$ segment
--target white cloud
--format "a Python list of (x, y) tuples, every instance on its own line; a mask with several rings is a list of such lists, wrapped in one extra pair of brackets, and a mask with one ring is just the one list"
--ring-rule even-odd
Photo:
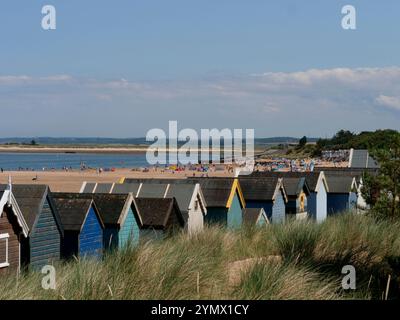
[(395, 97), (383, 95), (380, 95), (376, 100), (377, 103), (382, 106), (392, 110), (399, 111), (400, 111), (400, 99), (399, 97)]
[[(47, 117), (55, 128), (61, 127), (68, 121), (79, 124), (80, 119), (75, 115), (84, 113), (93, 120), (86, 130), (93, 130), (93, 134), (110, 135), (116, 130), (122, 135), (131, 136), (143, 134), (143, 128), (154, 125), (154, 120), (162, 123), (176, 119), (186, 123), (187, 127), (250, 127), (260, 130), (258, 135), (318, 135), (333, 134), (337, 129), (346, 128), (354, 131), (389, 127), (400, 130), (400, 113), (392, 111), (400, 111), (400, 67), (388, 67), (386, 68), (354, 68), (314, 69), (298, 72), (271, 72), (251, 75), (217, 76), (203, 79), (160, 81), (131, 81), (124, 78), (100, 81), (95, 79), (79, 78), (68, 75), (52, 75), (44, 77), (20, 76), (0, 76), (0, 111), (6, 110), (10, 120), (10, 128), (16, 128), (21, 111), (37, 110), (31, 117)], [(100, 110), (113, 110), (113, 116), (124, 115), (118, 118), (120, 126), (107, 126), (110, 114), (93, 111)], [(82, 127), (86, 125), (82, 119)], [(63, 133), (53, 132), (58, 135)]]

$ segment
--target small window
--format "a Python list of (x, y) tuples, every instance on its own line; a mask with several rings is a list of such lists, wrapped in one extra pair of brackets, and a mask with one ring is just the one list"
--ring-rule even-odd
[(8, 246), (9, 234), (7, 233), (3, 234), (0, 234), (0, 268), (4, 268), (9, 266), (8, 257)]
[(194, 209), (197, 211), (199, 207), (199, 203), (197, 199), (194, 204)]

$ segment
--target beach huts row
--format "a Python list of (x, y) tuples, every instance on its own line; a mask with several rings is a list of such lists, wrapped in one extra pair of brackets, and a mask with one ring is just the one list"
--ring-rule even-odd
[(137, 245), (140, 239), (146, 239), (151, 238), (160, 239), (176, 229), (182, 229), (184, 225), (184, 219), (175, 198), (154, 198), (148, 197), (135, 199), (132, 194), (90, 194), (68, 193), (51, 193), (48, 187), (44, 185), (9, 185), (0, 187), (0, 274), (5, 272), (18, 271), (23, 267), (38, 269), (47, 264), (53, 264), (61, 259), (88, 256), (100, 259), (107, 248), (111, 250), (129, 245)]
[[(140, 198), (150, 194), (156, 197), (172, 196), (177, 198), (181, 210), (185, 212), (185, 226), (189, 232), (202, 229), (204, 222), (223, 224), (231, 228), (240, 227), (244, 218), (243, 213), (245, 208), (263, 208), (270, 223), (280, 223), (292, 218), (297, 220), (309, 218), (319, 222), (324, 221), (327, 216), (358, 208), (366, 204), (361, 193), (362, 180), (359, 172), (345, 168), (328, 171), (304, 172), (255, 172), (250, 175), (240, 176), (236, 178), (191, 178), (183, 179), (132, 179), (128, 178), (114, 184), (84, 183), (81, 189), (82, 193), (107, 193), (114, 194), (132, 192), (135, 197)], [(190, 214), (189, 199), (197, 196), (192, 195), (193, 186), (197, 186), (196, 190), (202, 210), (193, 215), (197, 218), (192, 219)], [(185, 196), (176, 190), (192, 190)]]
[(100, 183), (84, 183), (79, 193), (52, 193), (47, 185), (0, 185), (0, 273), (19, 269), (26, 266), (37, 269), (62, 259), (89, 256), (100, 259), (106, 250), (112, 250), (125, 247), (129, 245), (135, 246), (141, 241), (149, 239), (161, 239), (176, 230), (184, 230), (190, 234), (201, 231), (205, 224), (218, 224), (231, 229), (238, 229), (244, 224), (262, 226), (271, 223), (283, 223), (288, 219), (300, 220), (308, 218), (319, 222), (325, 220), (327, 216), (354, 209), (360, 201), (359, 183), (361, 178), (349, 170), (310, 172), (255, 172), (249, 176), (240, 176), (236, 178), (141, 179), (125, 179), (119, 183), (112, 184)]

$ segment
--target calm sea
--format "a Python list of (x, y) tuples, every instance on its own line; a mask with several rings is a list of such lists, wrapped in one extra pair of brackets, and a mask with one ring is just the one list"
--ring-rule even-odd
[(80, 169), (81, 165), (85, 163), (86, 167), (107, 169), (108, 168), (125, 168), (144, 167), (149, 166), (146, 160), (146, 153), (124, 154), (107, 154), (85, 153), (0, 153), (0, 167), (4, 170), (42, 170), (43, 168), (50, 169), (62, 169), (65, 167), (76, 169)]

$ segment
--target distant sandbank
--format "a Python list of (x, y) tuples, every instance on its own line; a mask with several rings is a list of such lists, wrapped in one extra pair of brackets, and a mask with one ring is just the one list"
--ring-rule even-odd
[[(108, 146), (101, 147), (97, 146), (67, 146), (63, 147), (59, 146), (6, 146), (2, 145), (4, 146), (0, 146), (0, 153), (100, 153), (126, 154), (133, 153), (146, 153), (150, 147), (147, 146), (118, 147)], [(178, 149), (162, 149), (158, 149), (159, 152), (178, 151)], [(191, 149), (192, 152), (200, 152), (200, 149)], [(212, 149), (209, 151), (213, 151)]]

